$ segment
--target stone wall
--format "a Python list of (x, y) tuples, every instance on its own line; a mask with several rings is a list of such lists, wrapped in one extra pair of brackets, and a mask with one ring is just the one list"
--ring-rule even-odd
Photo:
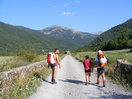
[(117, 64), (115, 68), (115, 73), (117, 76), (119, 80), (124, 82), (128, 85), (131, 85), (132, 87), (132, 63), (129, 63), (125, 61), (121, 60), (117, 60)]
[(0, 74), (0, 91), (5, 91), (3, 90), (7, 89), (14, 84), (17, 79), (21, 78), (25, 78), (26, 77), (33, 72), (38, 71), (42, 69), (47, 66), (46, 61), (47, 60), (39, 62), (38, 62), (24, 66), (23, 66), (9, 70), (10, 71), (2, 72)]

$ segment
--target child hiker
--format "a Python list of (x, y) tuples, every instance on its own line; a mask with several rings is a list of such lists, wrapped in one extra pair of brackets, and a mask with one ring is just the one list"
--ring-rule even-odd
[(83, 63), (85, 71), (85, 77), (86, 81), (85, 85), (86, 85), (91, 82), (90, 75), (91, 77), (91, 60), (90, 60), (88, 55), (84, 57), (86, 58), (85, 59)]

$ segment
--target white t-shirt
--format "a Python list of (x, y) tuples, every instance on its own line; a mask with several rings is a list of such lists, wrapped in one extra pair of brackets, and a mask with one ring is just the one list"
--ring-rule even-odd
[[(98, 57), (97, 55), (95, 58), (95, 62), (99, 62)], [(104, 58), (107, 63), (107, 60), (105, 56), (104, 57)], [(97, 68), (101, 68), (98, 64)]]

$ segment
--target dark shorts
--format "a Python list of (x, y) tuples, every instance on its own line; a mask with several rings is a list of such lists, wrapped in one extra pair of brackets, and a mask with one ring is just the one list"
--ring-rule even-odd
[(53, 68), (58, 65), (55, 63), (53, 64), (49, 64), (51, 68)]
[(91, 72), (91, 70), (85, 70), (85, 72)]
[(104, 73), (105, 73), (105, 67), (101, 67), (103, 68), (97, 68), (97, 72), (101, 74)]

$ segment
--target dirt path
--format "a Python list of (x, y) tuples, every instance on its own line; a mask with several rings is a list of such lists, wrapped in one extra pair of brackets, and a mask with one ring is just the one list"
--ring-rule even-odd
[(50, 83), (51, 75), (48, 77), (48, 79), (43, 82), (42, 81), (42, 86), (40, 86), (35, 94), (30, 97), (30, 99), (107, 99), (128, 99), (132, 98), (132, 93), (130, 92), (126, 92), (121, 86), (114, 84), (113, 84), (108, 81), (107, 80), (107, 85), (104, 89), (102, 86), (102, 82), (98, 87), (95, 83), (96, 83), (96, 73), (92, 73), (92, 80), (91, 84), (86, 86), (84, 83), (85, 79), (83, 67), (82, 63), (77, 60), (74, 58), (68, 55), (61, 61), (62, 68), (60, 69), (58, 69), (57, 80), (57, 84), (52, 84)]

